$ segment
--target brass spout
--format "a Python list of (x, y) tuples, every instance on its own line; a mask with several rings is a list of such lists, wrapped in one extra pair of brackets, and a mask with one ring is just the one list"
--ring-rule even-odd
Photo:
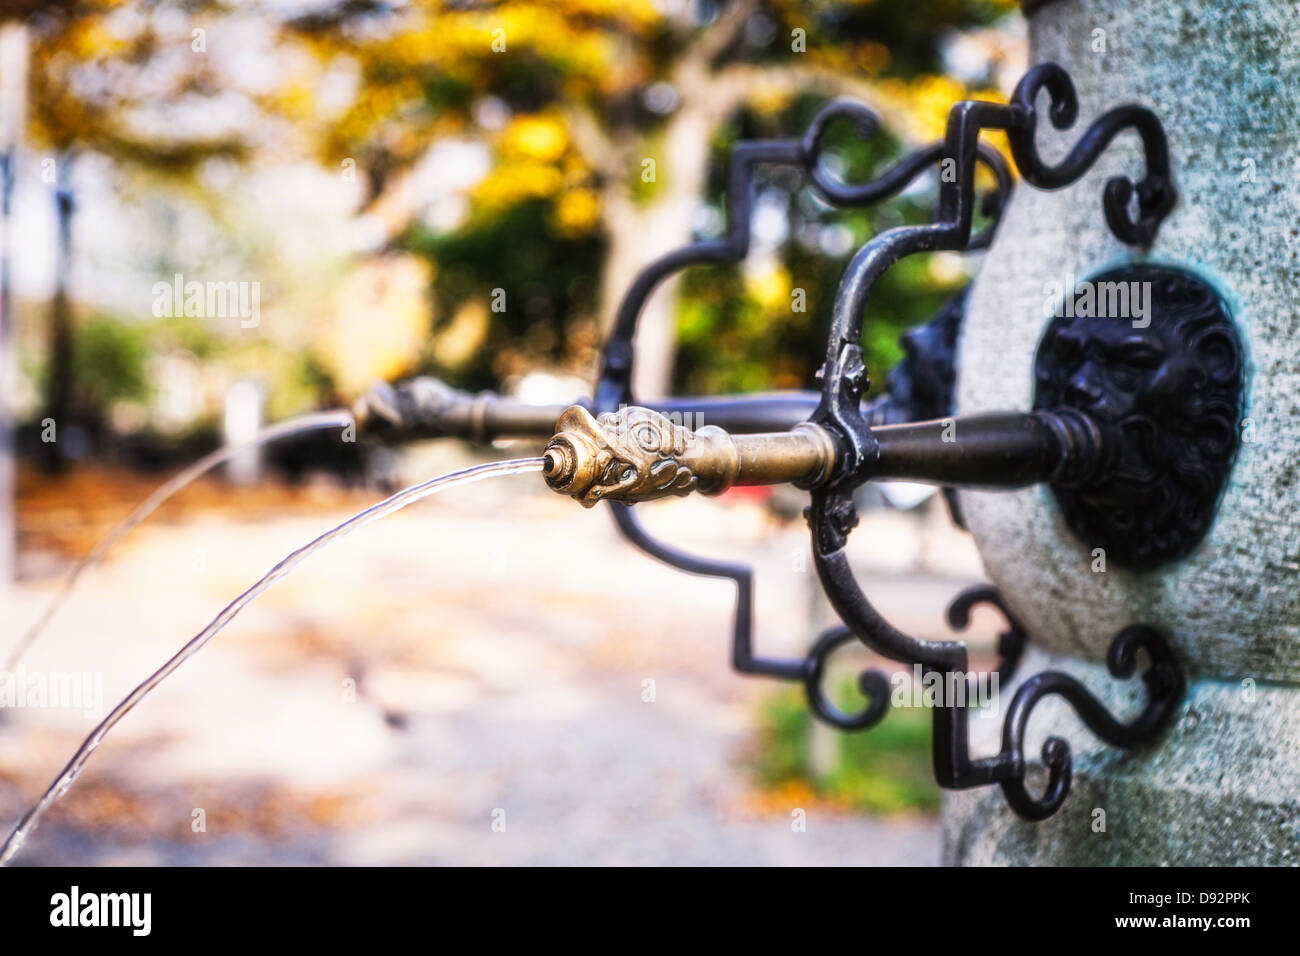
[(605, 499), (630, 503), (697, 492), (714, 496), (733, 486), (790, 483), (809, 488), (825, 480), (832, 473), (837, 449), (829, 434), (817, 425), (802, 422), (787, 432), (736, 436), (714, 425), (688, 430), (651, 409), (633, 406), (595, 418), (582, 406), (571, 406), (558, 419), (555, 433), (545, 449), (543, 472), (549, 487), (590, 507)]

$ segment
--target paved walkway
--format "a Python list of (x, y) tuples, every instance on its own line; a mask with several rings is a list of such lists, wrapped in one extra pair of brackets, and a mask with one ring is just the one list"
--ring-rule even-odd
[[(632, 864), (931, 864), (938, 861), (938, 824), (931, 818), (879, 820), (754, 794), (745, 758), (768, 682), (737, 676), (728, 667), (727, 628), (733, 593), (729, 584), (679, 574), (627, 549), (603, 509), (589, 511), (537, 489), (536, 478), (525, 476), (449, 492), (337, 542), (273, 588), (123, 721), (19, 859), (29, 863)], [(348, 513), (336, 510), (243, 520), (204, 511), (139, 529), (81, 587), (27, 663), (28, 669), (102, 672), (105, 706), (116, 702), (268, 566)], [(644, 508), (648, 523), (717, 555), (759, 555), (759, 644), (766, 652), (795, 652), (808, 642), (810, 609), (819, 614), (802, 522), (777, 524), (758, 506), (689, 500)], [(941, 530), (918, 536), (916, 518), (895, 513), (869, 516), (853, 537), (881, 607), (906, 627), (939, 637), (942, 603), (979, 571), (969, 541)], [(76, 709), (0, 710), (0, 822), (6, 829), (58, 769), (96, 719)], [(57, 579), (42, 573), (19, 585), (5, 624), (4, 648), (36, 613)], [(794, 809), (808, 813), (804, 833), (790, 826)]]

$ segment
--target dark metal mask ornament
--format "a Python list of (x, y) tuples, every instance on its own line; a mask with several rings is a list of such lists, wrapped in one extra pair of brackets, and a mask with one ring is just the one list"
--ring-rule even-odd
[[(1037, 352), (1035, 409), (1049, 409), (1069, 404), (1086, 412), (1104, 427), (1127, 433), (1126, 457), (1112, 463), (1107, 481), (1087, 489), (1052, 487), (1067, 524), (1088, 547), (1102, 547), (1108, 558), (1130, 568), (1147, 569), (1185, 556), (1201, 541), (1209, 527), (1237, 449), (1243, 390), (1242, 346), (1219, 293), (1194, 275), (1167, 267), (1137, 266), (1109, 271), (1086, 282), (1051, 322)], [(1142, 299), (1141, 316), (1130, 300), (1126, 309), (1120, 299)]]
[[(917, 666), (943, 688), (970, 680), (967, 651), (960, 641), (921, 641), (898, 630), (876, 611), (852, 572), (843, 546), (857, 521), (852, 492), (870, 480), (906, 479), (963, 488), (1012, 489), (1046, 482), (1062, 506), (1068, 524), (1085, 542), (1106, 548), (1117, 563), (1144, 569), (1187, 554), (1208, 530), (1237, 447), (1243, 388), (1242, 350), (1226, 306), (1210, 285), (1186, 272), (1143, 264), (1096, 277), (1095, 283), (1135, 283), (1147, 297), (1140, 314), (1112, 315), (1082, 310), (1074, 292), (1045, 333), (1035, 364), (1038, 386), (1034, 411), (975, 414), (914, 423), (886, 423), (861, 403), (868, 382), (860, 345), (866, 296), (888, 266), (913, 253), (966, 248), (971, 232), (974, 166), (981, 129), (1003, 129), (1027, 184), (1053, 190), (1078, 180), (1118, 132), (1134, 128), (1145, 146), (1146, 172), (1139, 182), (1113, 178), (1104, 189), (1102, 209), (1113, 234), (1130, 245), (1148, 245), (1175, 200), (1164, 136), (1153, 113), (1128, 105), (1103, 114), (1056, 167), (1043, 163), (1035, 150), (1036, 98), (1046, 90), (1051, 120), (1059, 129), (1072, 125), (1078, 108), (1072, 85), (1062, 69), (1047, 63), (1028, 72), (1008, 105), (965, 101), (951, 109), (942, 158), (955, 164), (956, 177), (942, 182), (938, 219), (928, 226), (896, 228), (873, 239), (853, 258), (838, 293), (818, 406), (808, 422), (785, 434), (728, 436), (720, 429), (684, 442), (692, 452), (615, 450), (645, 431), (622, 426), (653, 413), (640, 409), (570, 421), (549, 446), (546, 479), (558, 491), (575, 494), (575, 475), (584, 474), (580, 495), (630, 503), (666, 493), (717, 492), (733, 483), (793, 482), (812, 489), (808, 515), (817, 570), (826, 594), (852, 636), (888, 659)], [(1117, 720), (1079, 681), (1062, 672), (1046, 671), (1021, 682), (1007, 711), (999, 754), (971, 758), (967, 701), (942, 698), (933, 708), (935, 774), (940, 786), (957, 790), (998, 783), (1015, 813), (1041, 821), (1056, 812), (1070, 791), (1072, 764), (1068, 743), (1051, 736), (1041, 752), (1049, 781), (1038, 797), (1026, 788), (1025, 736), (1036, 703), (1052, 694), (1066, 700), (1092, 732), (1111, 746), (1131, 748), (1151, 741), (1162, 731), (1182, 694), (1185, 678), (1164, 634), (1136, 623), (1121, 630), (1108, 651), (1107, 666), (1115, 678), (1131, 678), (1143, 651), (1148, 704), (1128, 723)], [(820, 675), (826, 653), (847, 638), (842, 631), (829, 632), (804, 662), (755, 661), (738, 628), (737, 668), (806, 682), (814, 711), (843, 726), (866, 727), (883, 712), (880, 677), (869, 671), (860, 681), (872, 701), (861, 715), (843, 715), (829, 709), (809, 675)], [(973, 604), (998, 599), (987, 587), (960, 595), (948, 611), (952, 627), (963, 630)], [(1013, 666), (1024, 636), (1014, 622), (1003, 637), (1004, 669)], [(562, 450), (602, 448), (608, 460)], [(677, 553), (665, 559), (681, 566), (693, 560)], [(671, 475), (669, 486), (651, 476)]]

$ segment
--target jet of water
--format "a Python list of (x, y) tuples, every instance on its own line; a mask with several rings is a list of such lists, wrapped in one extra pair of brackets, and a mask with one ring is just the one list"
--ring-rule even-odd
[(113, 708), (93, 730), (40, 799), (23, 816), (0, 848), (0, 866), (8, 865), (50, 807), (67, 792), (108, 732), (155, 687), (197, 652), (247, 605), (309, 556), (335, 539), (437, 492), (486, 478), (542, 471), (544, 458), (528, 458), (480, 465), (432, 479), (407, 488), (360, 512), (291, 553), (230, 603), (203, 629)]
[(345, 428), (354, 423), (352, 414), (344, 409), (301, 415), (261, 430), (248, 441), (224, 446), (206, 455), (159, 487), (113, 528), (71, 569), (43, 611), (8, 654), (0, 670), (11, 672), (69, 597), (80, 576), (89, 568), (96, 564), (129, 532), (145, 520), (167, 500), (206, 473), (243, 451), (288, 437), (319, 429), (338, 427)]

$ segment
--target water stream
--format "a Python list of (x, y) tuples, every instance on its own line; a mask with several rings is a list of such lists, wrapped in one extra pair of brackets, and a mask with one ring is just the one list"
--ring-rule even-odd
[(170, 498), (206, 473), (243, 451), (313, 430), (335, 427), (344, 428), (353, 423), (353, 415), (349, 411), (338, 410), (305, 414), (265, 428), (246, 442), (223, 446), (203, 457), (164, 483), (107, 533), (68, 573), (44, 610), (9, 652), (0, 671), (11, 672), (69, 597), (80, 576), (89, 568), (96, 564), (128, 533), (145, 520)]
[(309, 556), (333, 540), (435, 493), (486, 478), (542, 471), (544, 458), (529, 458), (480, 465), (429, 480), (404, 489), (344, 521), (290, 554), (226, 606), (212, 621), (114, 707), (89, 735), (46, 791), (21, 819), (0, 848), (0, 866), (7, 865), (19, 851), (24, 842), (51, 806), (67, 792), (109, 731), (149, 693), (215, 636), (247, 605)]

